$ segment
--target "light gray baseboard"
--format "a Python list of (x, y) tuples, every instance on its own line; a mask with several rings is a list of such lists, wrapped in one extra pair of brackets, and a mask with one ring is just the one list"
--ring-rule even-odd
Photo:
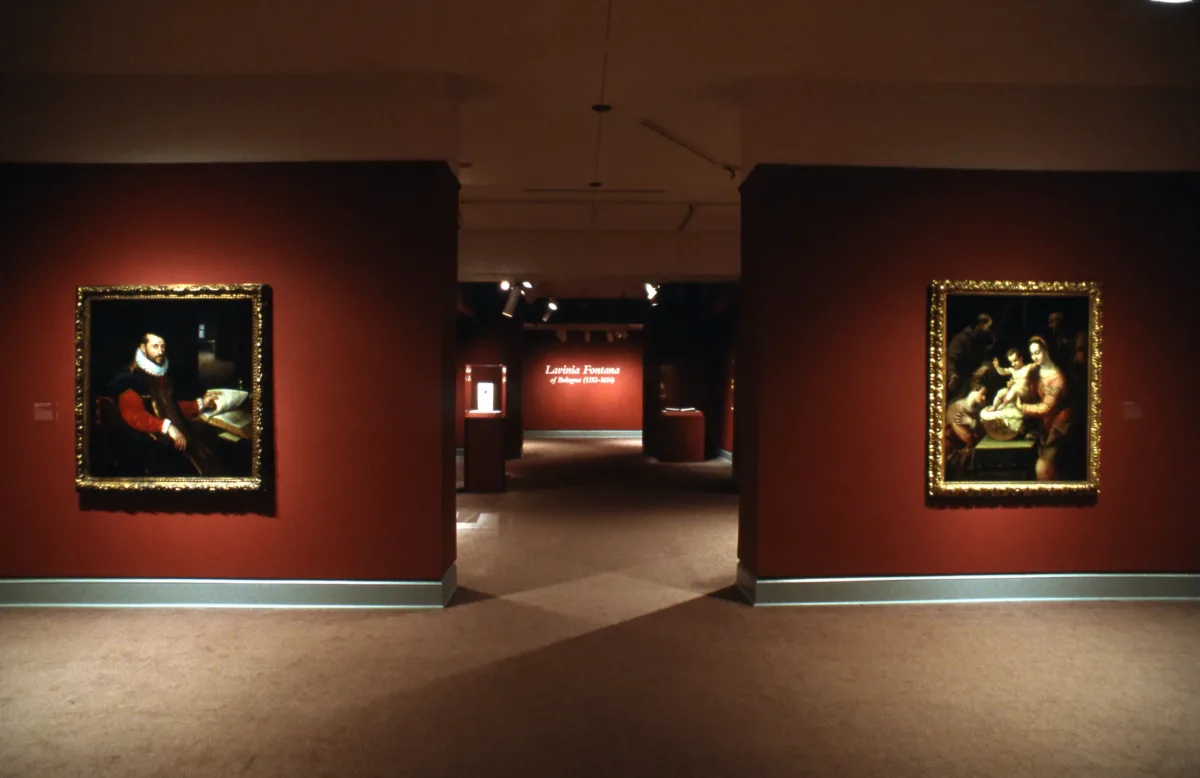
[(718, 458), (729, 462), (733, 462), (733, 453), (723, 449), (718, 448), (717, 453)]
[(1046, 574), (787, 579), (756, 579), (740, 562), (737, 571), (737, 587), (751, 604), (757, 606), (799, 606), (1046, 601), (1132, 600), (1200, 600), (1200, 574)]
[(446, 605), (457, 587), (456, 565), (452, 564), (440, 581), (338, 581), (302, 580), (165, 579), (0, 579), (0, 607), (139, 607), (188, 608), (440, 608)]
[(524, 432), (524, 438), (529, 439), (585, 438), (592, 439), (642, 439), (642, 430), (533, 430)]

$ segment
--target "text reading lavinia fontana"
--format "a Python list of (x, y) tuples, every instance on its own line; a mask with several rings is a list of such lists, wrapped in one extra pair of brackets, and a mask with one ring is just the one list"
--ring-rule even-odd
[(622, 372), (620, 367), (585, 365), (581, 367), (577, 365), (561, 365), (557, 366), (545, 365), (545, 375), (553, 376), (549, 382), (559, 384), (602, 383), (615, 384), (616, 377)]

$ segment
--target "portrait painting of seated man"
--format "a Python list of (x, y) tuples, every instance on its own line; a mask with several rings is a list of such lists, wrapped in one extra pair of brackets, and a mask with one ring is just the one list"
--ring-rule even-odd
[(84, 471), (80, 477), (87, 479), (130, 479), (138, 485), (158, 478), (173, 482), (183, 479), (224, 481), (254, 477), (259, 456), (255, 411), (258, 400), (250, 389), (261, 354), (256, 345), (252, 312), (254, 299), (126, 298), (118, 292), (112, 297), (94, 296), (86, 301), (86, 357), (80, 386), (89, 396), (83, 404), (87, 417)]

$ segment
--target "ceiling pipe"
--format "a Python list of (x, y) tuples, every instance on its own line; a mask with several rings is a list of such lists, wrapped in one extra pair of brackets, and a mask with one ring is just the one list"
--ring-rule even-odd
[(702, 150), (674, 134), (651, 119), (642, 119), (641, 125), (708, 162), (727, 171), (731, 179), (736, 179), (738, 172), (737, 166), (721, 162), (711, 154)]

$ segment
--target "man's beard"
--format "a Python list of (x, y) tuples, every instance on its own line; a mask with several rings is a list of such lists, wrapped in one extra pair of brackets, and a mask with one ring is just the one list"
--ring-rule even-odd
[(169, 358), (164, 355), (162, 358), (162, 365), (157, 364), (152, 360), (139, 348), (135, 352), (135, 361), (138, 367), (149, 374), (157, 377), (161, 377), (165, 375), (169, 367)]

